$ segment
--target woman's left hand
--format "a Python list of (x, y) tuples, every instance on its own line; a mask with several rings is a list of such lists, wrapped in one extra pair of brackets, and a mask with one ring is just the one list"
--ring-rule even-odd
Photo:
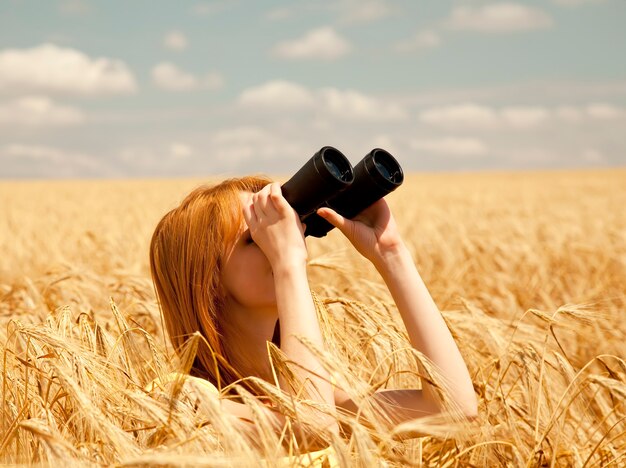
[(343, 217), (333, 210), (326, 207), (318, 209), (317, 213), (341, 231), (361, 254), (377, 266), (384, 261), (387, 256), (396, 254), (405, 245), (399, 233), (395, 220), (387, 203), (384, 199), (380, 199), (364, 210), (351, 220)]

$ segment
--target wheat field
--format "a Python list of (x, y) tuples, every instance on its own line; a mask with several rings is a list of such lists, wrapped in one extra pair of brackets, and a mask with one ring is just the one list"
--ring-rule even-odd
[[(373, 388), (410, 388), (419, 385), (417, 360), (424, 358), (410, 349), (401, 321), (377, 272), (356, 254), (336, 230), (323, 239), (309, 239), (309, 276), (327, 341), (326, 352), (316, 350), (337, 381), (363, 409), (368, 423), (352, 415), (337, 415), (346, 431), (330, 441), (342, 466), (625, 466), (626, 454), (626, 169), (576, 171), (413, 174), (388, 198), (419, 271), (452, 332), (470, 370), (479, 403), (479, 418), (471, 423), (447, 418), (411, 421), (387, 432), (368, 398)], [(0, 365), (0, 463), (45, 466), (245, 466), (307, 463), (307, 458), (282, 458), (307, 451), (289, 425), (281, 435), (271, 430), (259, 411), (254, 432), (241, 431), (231, 416), (220, 410), (218, 398), (183, 380), (151, 387), (152, 381), (173, 371), (185, 371), (200, 337), (192, 337), (185, 355), (177, 359), (164, 336), (148, 268), (148, 245), (156, 222), (194, 187), (212, 180), (173, 180), (81, 181), (1, 181), (0, 186)], [(273, 399), (292, 419), (313, 424), (309, 402), (291, 400), (268, 387)], [(238, 395), (253, 408), (259, 403), (241, 388)]]

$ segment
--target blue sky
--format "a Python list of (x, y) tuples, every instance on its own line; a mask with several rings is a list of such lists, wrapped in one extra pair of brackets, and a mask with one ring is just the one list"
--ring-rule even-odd
[(407, 171), (444, 171), (605, 167), (626, 166), (626, 4), (623, 0), (449, 1), (334, 0), (285, 2), (224, 0), (198, 2), (61, 0), (57, 1), (3, 0), (0, 4), (0, 178), (149, 177), (225, 175), (257, 172), (290, 174), (324, 144), (341, 150), (355, 163), (374, 146), (391, 150)]

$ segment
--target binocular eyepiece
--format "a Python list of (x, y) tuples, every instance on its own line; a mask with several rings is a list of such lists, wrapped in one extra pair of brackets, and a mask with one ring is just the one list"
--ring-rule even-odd
[(348, 159), (338, 150), (330, 146), (324, 146), (281, 187), (283, 196), (298, 214), (301, 221), (306, 224), (305, 236), (323, 237), (334, 227), (315, 212), (321, 207), (330, 207), (346, 218), (351, 219), (375, 202), (400, 186), (404, 179), (403, 171), (396, 159), (388, 152), (379, 148), (373, 149), (353, 168)]

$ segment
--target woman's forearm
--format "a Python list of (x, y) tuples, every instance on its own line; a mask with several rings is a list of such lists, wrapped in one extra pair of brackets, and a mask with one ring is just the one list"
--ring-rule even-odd
[[(264, 427), (256, 422), (260, 420), (270, 425), (272, 430), (277, 434), (284, 435), (285, 426), (287, 419), (283, 413), (275, 409), (270, 408), (263, 404), (259, 404), (257, 408), (253, 409), (247, 404), (236, 402), (231, 400), (224, 395), (220, 400), (221, 408), (239, 419), (235, 423), (236, 430), (246, 432), (252, 439), (257, 440), (263, 436)], [(318, 450), (328, 446), (328, 442), (318, 428), (311, 425), (301, 423), (298, 419), (290, 422), (293, 434), (301, 447), (306, 447), (307, 450)]]
[[(323, 342), (316, 311), (310, 291), (306, 273), (306, 264), (289, 265), (274, 268), (274, 279), (276, 286), (276, 298), (280, 324), (280, 335), (281, 349), (285, 354), (288, 360), (294, 363), (291, 367), (301, 382), (308, 382), (305, 386), (307, 397), (328, 405), (334, 409), (334, 396), (329, 374), (318, 359), (297, 337), (304, 337), (319, 349), (323, 349)], [(280, 385), (290, 391), (282, 380)]]
[[(397, 306), (408, 333), (412, 346), (432, 361), (447, 381), (452, 397), (466, 415), (472, 417), (477, 414), (477, 404), (472, 382), (466, 365), (454, 340), (442, 316), (417, 270), (407, 247), (403, 245), (392, 252), (388, 252), (374, 263), (385, 282)], [(434, 402), (432, 387), (422, 378), (424, 396)]]

